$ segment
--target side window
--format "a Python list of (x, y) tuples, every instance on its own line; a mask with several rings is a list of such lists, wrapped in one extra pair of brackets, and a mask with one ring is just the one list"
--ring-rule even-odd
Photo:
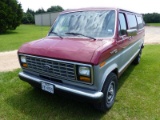
[(138, 25), (138, 29), (142, 29), (144, 26), (142, 17), (138, 16), (137, 17)]
[(125, 35), (126, 33), (127, 28), (126, 23), (125, 17), (123, 13), (119, 13), (119, 34), (121, 35)]
[(137, 25), (136, 16), (132, 14), (127, 14), (127, 17), (130, 30), (131, 29), (137, 29)]

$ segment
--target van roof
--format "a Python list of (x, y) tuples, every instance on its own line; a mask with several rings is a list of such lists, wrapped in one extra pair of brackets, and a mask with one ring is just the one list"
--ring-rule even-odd
[(138, 14), (140, 13), (137, 13), (127, 10), (119, 8), (109, 7), (100, 7), (92, 8), (94, 7), (90, 8), (84, 8), (72, 9), (68, 9), (62, 12), (61, 13), (61, 14), (73, 12), (83, 11), (87, 11), (98, 10), (112, 10), (121, 11), (133, 13)]

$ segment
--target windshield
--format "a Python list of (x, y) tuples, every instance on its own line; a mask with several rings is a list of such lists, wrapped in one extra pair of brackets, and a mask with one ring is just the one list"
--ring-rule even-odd
[(115, 11), (113, 10), (99, 10), (97, 11), (86, 11), (74, 12), (70, 13), (62, 14), (59, 16), (50, 32), (49, 36), (55, 36), (55, 33), (59, 35), (64, 37), (67, 36), (77, 36), (81, 35), (80, 37), (88, 36), (91, 38), (111, 37), (114, 35), (115, 27)]

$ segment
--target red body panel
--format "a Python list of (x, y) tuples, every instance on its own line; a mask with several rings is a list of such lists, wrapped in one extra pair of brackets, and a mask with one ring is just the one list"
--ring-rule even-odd
[[(95, 41), (91, 39), (73, 38), (66, 38), (62, 39), (55, 37), (46, 37), (46, 38), (28, 43), (24, 44), (19, 50), (19, 51), (17, 52), (31, 55), (42, 56), (50, 58), (65, 60), (74, 61), (84, 63), (97, 64), (98, 62), (99, 52), (94, 53), (98, 48), (104, 46), (109, 45), (107, 46), (111, 45), (112, 40), (97, 40)], [(92, 60), (92, 57), (97, 59)]]

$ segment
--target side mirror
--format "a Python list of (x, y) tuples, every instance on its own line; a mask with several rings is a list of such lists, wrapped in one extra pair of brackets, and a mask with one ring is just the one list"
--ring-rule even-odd
[(128, 30), (127, 31), (127, 35), (130, 36), (136, 36), (137, 34), (137, 29), (130, 29)]

